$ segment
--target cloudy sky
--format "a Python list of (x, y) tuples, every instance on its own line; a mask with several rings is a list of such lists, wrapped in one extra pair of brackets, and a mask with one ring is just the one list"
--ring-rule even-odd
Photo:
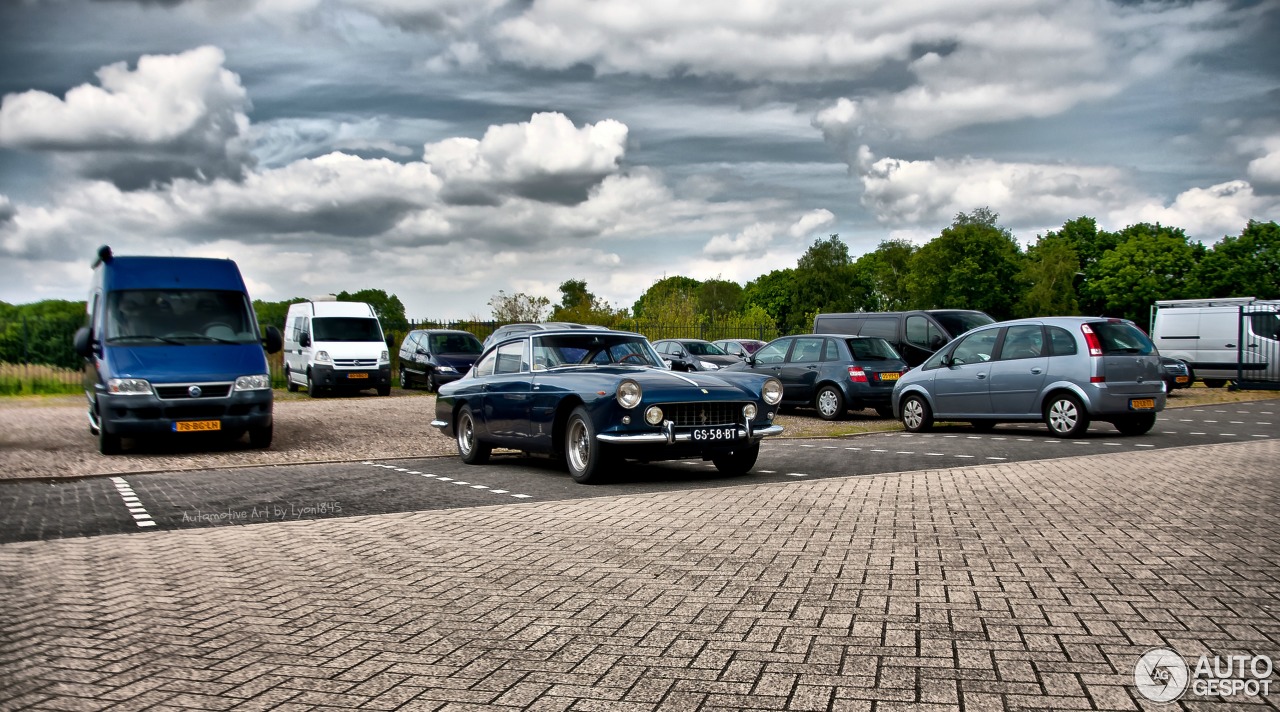
[(557, 297), (560, 282), (576, 278), (616, 306), (628, 307), (656, 280), (673, 275), (746, 281), (794, 263), (814, 239), (838, 232), (856, 257), (892, 237), (927, 242), (961, 212), (989, 206), (1023, 243), (1084, 214), (1112, 231), (1142, 220), (1178, 226), (1206, 244), (1240, 231), (1249, 219), (1280, 220), (1280, 4), (1273, 0), (1142, 2), (1103, 0), (375, 0), (0, 0), (0, 300), (84, 299), (95, 248), (109, 243), (117, 253), (222, 256), (238, 260), (254, 298), (272, 300), (375, 287), (400, 295), (411, 318), (488, 317), (488, 300), (500, 290)]

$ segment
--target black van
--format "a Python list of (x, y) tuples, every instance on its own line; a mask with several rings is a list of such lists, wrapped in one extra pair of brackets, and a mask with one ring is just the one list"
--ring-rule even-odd
[(896, 312), (867, 312), (818, 314), (815, 319), (813, 332), (819, 334), (843, 334), (883, 338), (893, 345), (910, 367), (918, 365), (953, 338), (975, 328), (993, 323), (994, 319), (983, 311), (946, 309), (942, 310), (920, 310)]

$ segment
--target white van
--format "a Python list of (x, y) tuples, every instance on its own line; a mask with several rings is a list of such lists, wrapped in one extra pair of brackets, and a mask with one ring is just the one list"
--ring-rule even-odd
[(379, 321), (370, 304), (359, 302), (340, 302), (331, 297), (294, 304), (288, 310), (284, 332), (284, 361), (286, 385), (289, 391), (297, 391), (300, 386), (307, 387), (310, 397), (317, 397), (330, 390), (359, 390), (375, 388), (380, 396), (390, 395), (391, 375), (389, 350)]
[(1265, 301), (1247, 297), (1191, 300), (1159, 300), (1152, 309), (1152, 338), (1162, 355), (1183, 360), (1208, 387), (1220, 387), (1230, 380), (1280, 382), (1280, 301)]

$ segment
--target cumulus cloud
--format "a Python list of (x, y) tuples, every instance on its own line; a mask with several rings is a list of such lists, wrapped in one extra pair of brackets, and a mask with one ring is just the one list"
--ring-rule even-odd
[(0, 146), (53, 153), (67, 159), (81, 175), (110, 181), (124, 189), (135, 189), (180, 178), (207, 180), (222, 177), (239, 179), (253, 162), (247, 148), (249, 98), (237, 75), (223, 67), (226, 55), (217, 47), (203, 47), (175, 55), (143, 55), (132, 70), (123, 61), (97, 70), (99, 85), (84, 84), (68, 91), (63, 99), (38, 90), (6, 95), (0, 105)]
[(1166, 202), (1135, 187), (1135, 177), (1114, 167), (1059, 164), (1008, 163), (975, 158), (922, 160), (878, 159), (864, 146), (859, 151), (863, 202), (881, 223), (909, 232), (912, 226), (945, 226), (959, 213), (986, 206), (1000, 215), (1001, 223), (1015, 230), (1057, 225), (1081, 215), (1091, 215), (1116, 228), (1139, 222), (1159, 223), (1181, 227), (1192, 237), (1210, 241), (1239, 230), (1248, 220), (1280, 213), (1280, 197), (1259, 196), (1247, 181), (1233, 181), (1205, 188), (1190, 188)]
[(528, 122), (489, 127), (482, 139), (454, 138), (424, 146), (424, 158), (447, 183), (445, 199), (457, 203), (497, 204), (508, 194), (542, 201), (573, 204), (585, 201), (589, 189), (616, 170), (625, 151), (628, 129), (623, 123), (608, 119), (578, 128), (567, 117), (557, 113), (538, 113)]
[(1260, 192), (1275, 194), (1280, 194), (1280, 136), (1267, 138), (1263, 142), (1264, 155), (1250, 161), (1247, 167), (1247, 175), (1254, 187)]
[(824, 208), (806, 213), (789, 225), (770, 222), (758, 222), (747, 226), (735, 234), (719, 234), (712, 237), (703, 248), (702, 253), (705, 258), (716, 261), (724, 261), (756, 257), (766, 253), (773, 245), (776, 238), (780, 236), (787, 236), (793, 240), (809, 236), (815, 231), (833, 223), (835, 219), (834, 214)]

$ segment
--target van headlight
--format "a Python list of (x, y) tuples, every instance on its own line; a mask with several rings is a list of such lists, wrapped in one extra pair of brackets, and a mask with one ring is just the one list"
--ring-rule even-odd
[(234, 391), (266, 390), (271, 387), (270, 377), (264, 374), (256, 375), (241, 376), (236, 379), (234, 386)]
[(765, 402), (770, 405), (775, 405), (780, 402), (783, 394), (783, 385), (777, 378), (768, 378), (762, 386), (762, 397)]
[(107, 388), (109, 393), (123, 395), (148, 395), (152, 393), (152, 389), (150, 384), (146, 379), (128, 378), (112, 378), (107, 381)]
[(640, 404), (642, 397), (642, 390), (640, 386), (637, 382), (630, 380), (624, 380), (619, 384), (616, 396), (618, 403), (624, 408), (631, 409)]
[(318, 363), (333, 363), (332, 359), (326, 350), (320, 350), (315, 352), (314, 356), (314, 360)]
[(380, 363), (389, 363), (390, 359), (388, 350), (383, 350), (380, 355), (379, 360)]

